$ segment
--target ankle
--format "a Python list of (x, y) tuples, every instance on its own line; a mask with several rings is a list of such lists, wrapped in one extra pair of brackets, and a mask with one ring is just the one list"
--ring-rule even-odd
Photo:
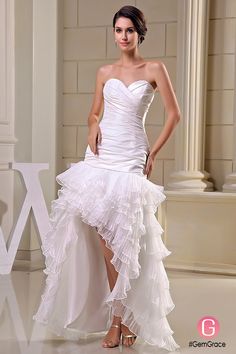
[(115, 316), (113, 316), (112, 324), (119, 325), (121, 324), (121, 317)]
[(121, 324), (121, 330), (128, 333), (128, 332), (131, 333), (132, 333), (129, 328), (129, 327), (125, 325), (122, 323)]

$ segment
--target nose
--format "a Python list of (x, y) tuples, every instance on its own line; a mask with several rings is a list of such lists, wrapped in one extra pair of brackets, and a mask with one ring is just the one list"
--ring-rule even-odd
[(123, 31), (122, 36), (122, 40), (126, 39), (125, 40), (127, 39), (127, 35), (126, 31)]

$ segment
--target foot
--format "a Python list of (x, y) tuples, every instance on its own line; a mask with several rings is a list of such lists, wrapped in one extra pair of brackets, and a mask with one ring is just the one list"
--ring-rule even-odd
[(133, 345), (137, 337), (134, 333), (131, 332), (128, 327), (123, 324), (121, 324), (122, 341), (122, 344), (126, 345), (124, 346), (129, 346)]
[(104, 338), (102, 344), (103, 347), (106, 348), (111, 348), (119, 346), (120, 341), (121, 329), (120, 323), (113, 323), (110, 328), (108, 332)]

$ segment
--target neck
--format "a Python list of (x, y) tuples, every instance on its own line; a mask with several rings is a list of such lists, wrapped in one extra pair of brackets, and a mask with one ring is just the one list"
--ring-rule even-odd
[(142, 59), (138, 52), (138, 48), (137, 47), (133, 50), (128, 51), (130, 52), (122, 52), (121, 55), (119, 62), (123, 67), (130, 67), (136, 64), (140, 63), (140, 62)]

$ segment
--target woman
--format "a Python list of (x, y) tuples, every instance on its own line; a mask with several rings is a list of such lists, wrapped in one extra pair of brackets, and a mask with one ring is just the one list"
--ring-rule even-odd
[[(115, 42), (122, 55), (114, 64), (101, 66), (97, 72), (94, 100), (88, 119), (89, 130), (87, 147), (84, 159), (56, 177), (57, 182), (63, 186), (58, 193), (59, 199), (52, 201), (52, 211), (50, 217), (52, 228), (43, 241), (42, 250), (46, 258), (46, 284), (39, 309), (34, 319), (42, 323), (48, 324), (54, 332), (67, 338), (79, 339), (109, 329), (102, 341), (103, 347), (111, 348), (119, 345), (120, 341), (126, 346), (131, 346), (139, 335), (145, 342), (170, 350), (180, 348), (173, 338), (166, 316), (174, 307), (169, 291), (169, 284), (162, 260), (171, 253), (164, 245), (161, 238), (162, 229), (155, 216), (157, 208), (165, 198), (162, 187), (153, 183), (148, 180), (153, 168), (157, 154), (169, 137), (180, 117), (180, 110), (166, 69), (163, 63), (159, 61), (147, 62), (139, 55), (138, 48), (144, 39), (147, 30), (143, 13), (134, 6), (124, 6), (114, 15), (113, 26)], [(144, 126), (146, 114), (158, 88), (169, 116), (164, 127), (154, 145), (150, 148)], [(98, 121), (104, 104), (102, 121)]]

